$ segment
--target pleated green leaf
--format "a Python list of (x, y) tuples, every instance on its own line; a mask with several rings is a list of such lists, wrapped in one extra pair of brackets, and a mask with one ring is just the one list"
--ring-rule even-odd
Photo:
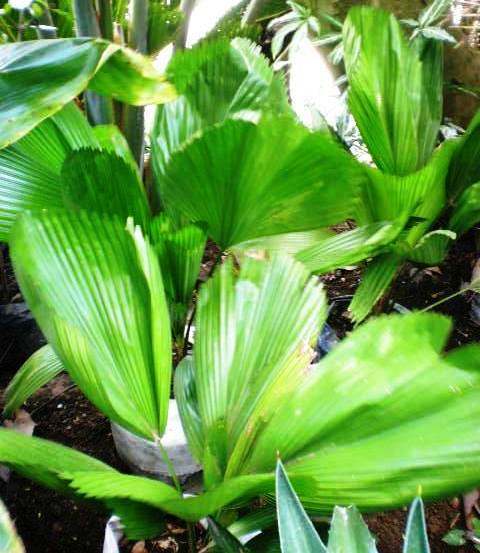
[(15, 527), (5, 506), (1, 500), (0, 503), (0, 553), (25, 553), (25, 549), (21, 540), (16, 531)]
[(420, 496), (413, 501), (409, 511), (405, 536), (405, 540), (403, 549), (403, 553), (430, 553), (430, 548), (428, 542), (428, 538), (423, 503)]
[(276, 500), (279, 534), (282, 553), (327, 553), (327, 549), (324, 545), (315, 529), (315, 528), (301, 504), (290, 482), (281, 462), (278, 460), (276, 472)]
[(467, 188), (464, 191), (460, 196), (457, 201), (449, 222), (449, 228), (459, 235), (463, 234), (473, 226), (480, 222), (480, 181)]
[(390, 175), (382, 172), (377, 169), (365, 168), (368, 179), (364, 184), (362, 199), (356, 218), (361, 225), (372, 222), (394, 221), (402, 216), (412, 216), (425, 219), (425, 224), (418, 225), (412, 235), (411, 239), (413, 245), (419, 239), (444, 208), (447, 200), (445, 188), (445, 183), (451, 159), (458, 145), (455, 141), (448, 141), (439, 148), (423, 168), (406, 176)]
[(164, 294), (158, 261), (150, 244), (143, 239), (139, 227), (128, 232), (119, 220), (111, 220), (94, 213), (61, 211), (21, 215), (12, 234), (11, 254), (22, 291), (39, 325), (68, 372), (91, 401), (112, 420), (146, 438), (162, 434), (166, 421), (170, 386), (171, 344), (168, 310)]
[(409, 260), (425, 264), (430, 266), (438, 264), (442, 262), (446, 255), (451, 242), (456, 239), (456, 233), (445, 229), (438, 229), (424, 235), (417, 244), (411, 251), (408, 256)]
[(370, 533), (358, 510), (354, 507), (336, 507), (333, 514), (330, 531), (329, 530), (328, 553), (378, 553), (375, 542)]
[(206, 234), (198, 225), (188, 225), (177, 230), (173, 230), (173, 222), (163, 214), (151, 220), (150, 228), (152, 243), (157, 254), (160, 262), (165, 290), (170, 307), (171, 321), (175, 336), (183, 340), (184, 327), (189, 307), (192, 301), (192, 296), (199, 274), (206, 243)]
[[(451, 326), (444, 317), (413, 314), (378, 318), (364, 325), (339, 345), (319, 365), (310, 382), (280, 406), (270, 428), (281, 429), (282, 446), (277, 447), (284, 459), (294, 456), (287, 466), (290, 477), (316, 475), (315, 489), (294, 486), (307, 510), (322, 511), (325, 502), (348, 505), (355, 504), (363, 511), (382, 509), (388, 502), (392, 506), (408, 503), (421, 490), (425, 498), (434, 499), (446, 493), (448, 489), (463, 489), (473, 475), (474, 459), (478, 454), (470, 440), (477, 430), (465, 420), (479, 392), (479, 366), (474, 354), (460, 367), (453, 362), (445, 362), (440, 355)], [(310, 421), (301, 430), (287, 420), (298, 410), (302, 420)], [(259, 457), (263, 454), (257, 440), (255, 449)]]
[(231, 41), (220, 39), (202, 43), (190, 50), (181, 51), (174, 56), (167, 70), (168, 79), (174, 84), (179, 95), (184, 96), (207, 127), (232, 117), (256, 121), (261, 111), (267, 107), (279, 109), (283, 112), (291, 113), (284, 84), (280, 77), (276, 76), (266, 57), (262, 55), (260, 47), (248, 39), (238, 38)]
[(264, 119), (257, 125), (245, 121), (231, 120), (210, 129), (174, 155), (168, 165), (163, 199), (167, 205), (174, 205), (189, 221), (206, 223), (209, 235), (224, 249), (239, 243), (259, 237), (321, 228), (354, 215), (360, 183), (364, 176), (359, 164), (325, 133), (312, 133), (289, 118), (272, 116)]
[(4, 415), (9, 417), (34, 393), (41, 387), (49, 382), (64, 370), (61, 361), (53, 350), (50, 345), (45, 345), (30, 356), (26, 362), (22, 365), (8, 385), (4, 393), (5, 406), (4, 409)]
[(61, 183), (64, 205), (70, 209), (82, 209), (88, 211), (94, 211), (117, 216), (125, 222), (129, 216), (146, 231), (148, 228), (150, 217), (149, 209), (142, 181), (138, 169), (114, 153), (106, 151), (87, 149), (80, 149), (71, 153), (64, 162), (61, 172)]
[(63, 163), (68, 155), (76, 149), (87, 147), (93, 148), (98, 147), (98, 142), (85, 118), (74, 104), (70, 103), (53, 117), (45, 121), (13, 145), (0, 151), (0, 240), (7, 240), (9, 233), (17, 214), (25, 210), (38, 210), (63, 206), (60, 174)]
[(239, 258), (247, 252), (258, 251), (265, 251), (290, 255), (294, 256), (304, 250), (314, 246), (320, 242), (330, 238), (334, 235), (333, 231), (329, 228), (319, 228), (313, 230), (279, 234), (258, 238), (244, 242), (232, 248), (232, 250)]
[(242, 476), (219, 484), (216, 488), (197, 496), (182, 498), (174, 488), (162, 482), (142, 477), (122, 474), (116, 471), (112, 474), (99, 473), (95, 475), (89, 472), (73, 472), (61, 474), (66, 481), (70, 481), (71, 488), (81, 496), (103, 502), (107, 504), (121, 500), (147, 505), (172, 514), (190, 521), (196, 521), (210, 514), (215, 513), (227, 505), (241, 505), (256, 495), (262, 495), (274, 489), (274, 474), (259, 474)]
[(302, 262), (311, 272), (324, 273), (339, 267), (355, 264), (363, 260), (381, 253), (396, 239), (402, 230), (402, 223), (395, 223), (385, 222), (381, 223), (374, 223), (356, 228), (350, 231), (343, 232), (323, 240), (312, 246), (297, 253), (296, 259)]
[[(164, 174), (171, 156), (201, 130), (230, 118), (236, 118), (257, 121), (263, 109), (268, 109), (277, 113), (290, 113), (285, 86), (282, 79), (275, 74), (258, 46), (246, 39), (235, 39), (230, 42), (224, 38), (199, 44), (193, 48), (179, 52), (173, 58), (167, 70), (168, 79), (176, 85), (179, 95), (177, 100), (158, 107), (154, 125), (151, 136), (152, 152), (152, 162), (160, 195), (163, 199), (165, 185)], [(172, 212), (176, 206), (170, 206)]]
[(116, 125), (96, 125), (92, 130), (101, 150), (109, 152), (116, 155), (121, 158), (130, 165), (138, 172), (138, 167), (124, 134), (120, 130)]
[(384, 253), (373, 260), (367, 267), (362, 276), (360, 285), (356, 291), (349, 307), (353, 321), (358, 323), (365, 319), (378, 301), (390, 286), (403, 260), (400, 256), (395, 253)]
[(369, 151), (380, 170), (388, 174), (404, 175), (416, 171), (425, 165), (432, 153), (436, 141), (442, 114), (443, 61), (441, 44), (437, 41), (424, 41), (421, 48), (407, 40), (398, 22), (393, 15), (376, 8), (363, 6), (351, 9), (343, 27), (344, 58), (349, 86), (349, 106)]
[(128, 49), (100, 39), (77, 38), (73, 39), (40, 40), (12, 43), (0, 46), (1, 69), (0, 74), (0, 147), (4, 147), (20, 138), (42, 121), (55, 113), (87, 88), (130, 104), (139, 105), (169, 101), (175, 98), (174, 88), (154, 68), (150, 60)]
[(1, 428), (0, 433), (0, 456), (1, 462), (16, 470), (22, 475), (57, 491), (68, 494), (73, 494), (73, 490), (69, 488), (68, 482), (59, 476), (63, 471), (81, 471), (85, 473), (92, 471), (98, 471), (105, 479), (105, 475), (115, 474), (116, 471), (104, 463), (78, 451), (50, 441), (39, 438), (28, 437), (13, 430)]
[(469, 125), (466, 132), (461, 138), (455, 155), (450, 166), (447, 183), (447, 188), (449, 196), (456, 197), (463, 193), (466, 188), (480, 180), (480, 110), (472, 120)]
[[(252, 259), (246, 259), (237, 280), (233, 276), (231, 263), (227, 263), (202, 288), (197, 304), (196, 333), (194, 355), (196, 391), (204, 438), (203, 461), (205, 485), (209, 488), (221, 481), (224, 475), (231, 477), (243, 472), (242, 468), (251, 451), (251, 437), (264, 425), (284, 395), (300, 382), (300, 367), (307, 365), (312, 355), (310, 347), (326, 315), (325, 295), (314, 280), (308, 280), (308, 273), (301, 265), (288, 258), (279, 257), (266, 264)], [(186, 426), (190, 420), (183, 420)]]
[[(75, 490), (69, 486), (69, 480), (63, 476), (63, 471), (71, 471), (80, 470), (84, 475), (90, 472), (98, 472), (102, 479), (108, 479), (118, 473), (107, 465), (89, 456), (64, 446), (43, 439), (28, 437), (11, 430), (0, 429), (0, 459), (23, 475), (64, 494), (71, 496), (75, 495)], [(144, 503), (114, 498), (106, 501), (104, 505), (108, 511), (113, 511), (120, 516), (128, 534), (131, 539), (141, 539), (147, 537), (157, 537), (162, 530), (163, 522), (157, 508), (153, 508)]]

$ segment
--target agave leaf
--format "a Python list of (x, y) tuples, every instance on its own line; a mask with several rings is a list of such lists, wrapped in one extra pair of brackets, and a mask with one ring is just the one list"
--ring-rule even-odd
[(225, 553), (246, 553), (250, 550), (241, 544), (228, 530), (224, 528), (212, 518), (208, 517), (208, 529), (215, 543), (219, 550)]
[(362, 226), (350, 231), (343, 232), (321, 241), (310, 247), (297, 253), (296, 259), (302, 262), (311, 272), (324, 273), (339, 267), (355, 264), (365, 259), (381, 253), (396, 239), (402, 230), (403, 222), (381, 222)]
[(338, 222), (353, 215), (360, 183), (364, 177), (359, 165), (327, 135), (322, 133), (311, 133), (288, 117), (272, 117), (264, 118), (258, 125), (242, 121), (230, 120), (208, 130), (172, 157), (167, 169), (163, 200), (168, 205), (174, 205), (189, 221), (206, 223), (209, 235), (224, 249), (239, 243), (259, 237), (321, 228)]
[(333, 514), (329, 535), (328, 548), (328, 553), (345, 553), (349, 552), (362, 553), (377, 553), (375, 542), (368, 529), (359, 511), (354, 507), (336, 507)]
[(353, 321), (358, 323), (365, 319), (377, 302), (388, 289), (395, 276), (402, 261), (402, 257), (395, 253), (385, 253), (372, 260), (362, 275), (361, 283), (355, 293), (349, 308)]
[(426, 44), (422, 50), (408, 43), (398, 22), (392, 14), (376, 8), (363, 6), (350, 9), (343, 28), (344, 57), (349, 85), (349, 106), (371, 155), (381, 171), (391, 174), (404, 175), (418, 170), (425, 165), (432, 153), (440, 125), (442, 110), (443, 62), (441, 45), (437, 40)]
[(5, 402), (4, 413), (5, 417), (10, 417), (27, 399), (41, 387), (49, 382), (64, 370), (61, 362), (51, 346), (47, 344), (38, 350), (27, 359), (17, 372), (6, 388), (4, 395)]
[(15, 527), (5, 506), (1, 500), (0, 503), (0, 551), (3, 553), (26, 553), (21, 539), (17, 534)]
[(431, 266), (441, 263), (444, 259), (451, 241), (456, 239), (456, 233), (445, 229), (439, 229), (425, 234), (411, 251), (408, 256), (410, 260)]
[(430, 548), (428, 542), (428, 538), (423, 503), (420, 497), (417, 497), (412, 503), (408, 516), (403, 553), (430, 553)]
[(17, 214), (25, 210), (38, 210), (63, 206), (60, 175), (62, 165), (66, 157), (74, 150), (84, 147), (98, 147), (98, 143), (92, 130), (78, 108), (71, 102), (53, 117), (45, 121), (13, 145), (0, 151), (0, 240), (7, 240), (11, 228)]
[(0, 147), (4, 147), (19, 139), (43, 120), (57, 112), (87, 87), (100, 94), (110, 96), (123, 102), (135, 105), (166, 102), (175, 98), (174, 88), (154, 68), (150, 60), (128, 49), (100, 39), (79, 38), (18, 42), (0, 46), (1, 69), (0, 82)]
[(150, 245), (144, 241), (138, 228), (129, 233), (118, 220), (110, 220), (93, 213), (56, 212), (21, 215), (12, 234), (11, 253), (21, 289), (42, 330), (69, 373), (89, 399), (110, 418), (133, 432), (148, 438), (162, 433), (166, 423), (170, 382), (171, 352), (169, 317), (157, 259)]
[(278, 113), (291, 113), (283, 81), (275, 74), (258, 46), (246, 39), (235, 39), (230, 42), (224, 39), (219, 39), (199, 44), (191, 49), (178, 52), (172, 60), (167, 70), (168, 79), (174, 83), (180, 95), (177, 100), (158, 107), (151, 136), (152, 152), (152, 162), (160, 197), (163, 198), (164, 183), (164, 173), (171, 156), (201, 130), (229, 118), (236, 118), (257, 121), (263, 108), (270, 109)]
[(460, 140), (457, 150), (450, 166), (447, 182), (447, 189), (450, 197), (458, 197), (466, 188), (480, 180), (480, 164), (478, 160), (480, 159), (480, 110), (471, 121), (465, 133)]
[(292, 487), (281, 461), (278, 461), (276, 472), (276, 498), (279, 534), (282, 553), (326, 553), (327, 549), (318, 535), (313, 524), (306, 513)]
[(80, 149), (71, 153), (64, 162), (61, 173), (61, 180), (62, 192), (65, 206), (70, 209), (82, 209), (88, 211), (94, 211), (117, 216), (125, 222), (130, 215), (135, 222), (147, 231), (150, 218), (149, 209), (142, 181), (137, 167), (133, 166), (114, 153), (89, 149)]
[(463, 234), (480, 221), (480, 181), (466, 188), (460, 196), (457, 201), (449, 222), (449, 228), (459, 235)]

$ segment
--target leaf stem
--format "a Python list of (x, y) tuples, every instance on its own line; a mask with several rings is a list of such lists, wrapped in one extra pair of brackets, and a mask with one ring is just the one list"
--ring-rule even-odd
[(43, 11), (38, 20), (39, 25), (37, 27), (37, 36), (41, 39), (52, 39), (57, 38), (57, 30), (54, 24), (54, 22), (49, 9), (48, 2), (42, 2), (41, 5)]
[(172, 480), (175, 487), (179, 494), (183, 495), (183, 490), (173, 464), (168, 455), (168, 454), (163, 445), (160, 437), (156, 436), (155, 438), (155, 442), (158, 448), (167, 467), (169, 475)]
[(266, 0), (252, 0), (246, 9), (245, 13), (242, 19), (242, 26), (250, 25), (255, 23), (261, 12), (261, 11), (266, 3)]
[[(143, 174), (145, 141), (144, 136), (144, 107), (126, 106), (125, 129), (125, 135), (132, 151), (134, 157), (139, 167), (141, 173)], [(143, 54), (147, 54), (148, 46), (148, 0), (133, 0), (132, 9), (132, 21), (129, 45), (134, 49)]]
[(450, 300), (468, 291), (472, 291), (472, 289), (468, 287), (460, 290), (450, 295), (445, 297), (421, 310), (421, 312), (425, 312), (429, 311)]
[[(77, 37), (100, 37), (101, 35), (96, 13), (93, 5), (92, 0), (73, 0), (73, 7), (75, 20), (76, 34)], [(113, 109), (113, 103), (111, 99), (103, 96), (98, 95), (90, 91), (85, 91), (85, 99), (87, 110), (87, 114), (92, 124), (96, 125), (105, 124), (112, 124), (114, 120)]]
[(195, 7), (196, 0), (182, 0), (181, 7), (183, 14), (183, 20), (179, 29), (177, 33), (176, 39), (174, 45), (174, 50), (176, 51), (185, 49), (187, 44), (188, 32), (193, 11)]
[(99, 25), (102, 37), (107, 40), (112, 41), (113, 39), (113, 24), (112, 9), (111, 0), (98, 0), (99, 21)]

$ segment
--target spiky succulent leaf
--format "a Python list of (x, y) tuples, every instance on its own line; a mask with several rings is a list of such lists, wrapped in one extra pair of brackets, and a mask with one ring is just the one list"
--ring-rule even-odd
[(336, 507), (333, 514), (329, 535), (328, 548), (328, 553), (344, 553), (348, 552), (363, 553), (378, 553), (376, 548), (375, 541), (371, 535), (359, 511), (354, 507)]
[(276, 475), (276, 500), (279, 534), (282, 553), (327, 553), (327, 550), (316, 531), (314, 526), (301, 504), (288, 478), (288, 476), (280, 460), (277, 462)]
[(403, 553), (430, 553), (424, 509), (422, 499), (419, 497), (413, 501), (409, 511), (405, 535), (405, 540), (403, 548)]
[(213, 518), (209, 517), (208, 520), (208, 529), (219, 551), (226, 553), (248, 553), (249, 549), (241, 544), (228, 530), (224, 528)]

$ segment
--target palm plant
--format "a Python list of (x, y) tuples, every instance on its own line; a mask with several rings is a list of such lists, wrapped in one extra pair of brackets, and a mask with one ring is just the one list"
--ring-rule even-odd
[[(442, 44), (419, 31), (408, 43), (395, 17), (375, 8), (363, 7), (351, 10), (344, 24), (343, 41), (345, 63), (349, 85), (348, 104), (377, 168), (366, 167), (358, 209), (354, 217), (358, 227), (352, 231), (321, 241), (298, 254), (298, 258), (316, 273), (326, 272), (342, 265), (351, 265), (372, 257), (350, 307), (354, 321), (360, 322), (388, 288), (400, 265), (406, 260), (432, 265), (441, 262), (451, 241), (477, 221), (478, 206), (474, 184), (478, 179), (467, 173), (479, 171), (470, 155), (473, 142), (478, 133), (478, 117), (473, 120), (470, 129), (462, 140), (448, 140), (435, 151), (442, 113)], [(456, 209), (447, 228), (429, 231), (438, 219), (452, 203)]]
[[(412, 499), (421, 485), (425, 498), (434, 498), (476, 485), (480, 451), (475, 414), (479, 404), (478, 347), (472, 346), (440, 355), (451, 325), (439, 315), (421, 314), (385, 317), (369, 322), (350, 336), (316, 366), (311, 365), (312, 344), (327, 314), (324, 292), (300, 264), (287, 257), (275, 257), (269, 261), (246, 259), (239, 272), (227, 261), (200, 290), (193, 359), (185, 358), (175, 371), (175, 393), (190, 448), (203, 465), (205, 494), (186, 499), (175, 489), (158, 481), (122, 474), (85, 455), (41, 439), (24, 437), (8, 430), (0, 430), (0, 460), (21, 473), (55, 489), (96, 500), (120, 515), (131, 537), (146, 537), (159, 531), (158, 509), (192, 521), (274, 491), (274, 467), (278, 451), (307, 511), (328, 514), (336, 504), (353, 504), (366, 511), (400, 505)], [(50, 344), (85, 394), (111, 419), (161, 445), (170, 385), (170, 330), (160, 268), (148, 239), (130, 223), (126, 230), (118, 220), (96, 214), (49, 211), (21, 216), (13, 231), (11, 249), (22, 290)]]

